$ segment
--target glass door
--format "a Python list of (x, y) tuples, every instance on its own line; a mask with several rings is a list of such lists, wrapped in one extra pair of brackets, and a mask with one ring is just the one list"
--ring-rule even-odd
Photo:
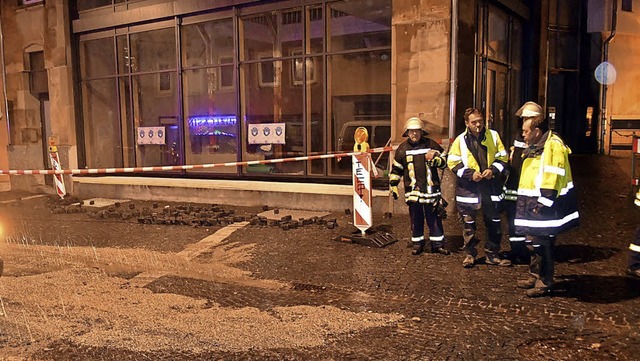
[(508, 127), (507, 123), (509, 118), (507, 112), (507, 74), (508, 70), (506, 66), (492, 62), (488, 62), (485, 95), (485, 116), (487, 128), (494, 129), (504, 138), (508, 133)]

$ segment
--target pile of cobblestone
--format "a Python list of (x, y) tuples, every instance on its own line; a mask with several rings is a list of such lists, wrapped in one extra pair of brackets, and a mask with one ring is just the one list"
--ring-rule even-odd
[(287, 215), (280, 218), (280, 220), (274, 219), (269, 219), (264, 216), (252, 215), (250, 219), (250, 225), (259, 226), (267, 226), (278, 227), (284, 230), (288, 230), (314, 224), (324, 226), (330, 229), (338, 228), (337, 218), (329, 219), (315, 216), (308, 218), (300, 218), (297, 220), (292, 219), (292, 215)]
[[(128, 203), (126, 207), (119, 202), (105, 208), (93, 211), (84, 206), (85, 202), (74, 197), (66, 197), (65, 199), (51, 198), (48, 203), (52, 213), (84, 213), (89, 217), (98, 220), (110, 219), (115, 220), (136, 220), (141, 224), (168, 225), (185, 225), (195, 227), (225, 226), (240, 222), (249, 222), (249, 225), (259, 227), (277, 227), (283, 230), (295, 229), (310, 225), (318, 225), (331, 229), (338, 228), (337, 218), (327, 219), (316, 216), (305, 218), (293, 219), (291, 215), (285, 215), (279, 219), (270, 219), (266, 216), (255, 214), (239, 215), (232, 209), (225, 209), (218, 204), (208, 205), (179, 205), (175, 206), (167, 205), (161, 208), (158, 203), (154, 202), (151, 207), (143, 207), (139, 210), (134, 203)], [(264, 211), (268, 210), (269, 206), (263, 206)], [(278, 214), (279, 210), (273, 209), (274, 214)], [(91, 200), (88, 204), (93, 205)]]

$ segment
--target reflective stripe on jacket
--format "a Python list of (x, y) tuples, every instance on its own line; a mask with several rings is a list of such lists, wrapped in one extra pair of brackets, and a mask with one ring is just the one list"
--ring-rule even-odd
[[(397, 186), (400, 181), (400, 177), (404, 179), (405, 202), (434, 203), (441, 197), (440, 180), (438, 175), (437, 168), (446, 168), (446, 156), (442, 147), (432, 139), (423, 137), (416, 143), (411, 143), (407, 141), (400, 144), (396, 150), (389, 179), (390, 186)], [(434, 157), (431, 161), (427, 161), (425, 155), (431, 150), (435, 150), (441, 154)]]
[(505, 200), (515, 202), (517, 199), (517, 193), (522, 165), (522, 156), (523, 150), (527, 148), (526, 144), (519, 135), (513, 142), (509, 157), (509, 170), (507, 179), (504, 186)]
[(546, 236), (559, 234), (572, 228), (579, 224), (579, 214), (577, 208), (577, 202), (576, 191), (573, 184), (571, 170), (568, 157), (571, 151), (557, 135), (549, 130), (534, 147), (527, 149), (523, 163), (519, 185), (515, 219), (516, 233), (537, 236)]
[(481, 207), (482, 199), (482, 189), (487, 189), (492, 202), (501, 204), (504, 197), (502, 181), (500, 175), (505, 173), (508, 157), (505, 149), (500, 137), (496, 131), (489, 129), (485, 129), (485, 136), (481, 144), (487, 148), (487, 162), (488, 168), (492, 170), (494, 177), (489, 180), (482, 180), (479, 182), (474, 182), (472, 178), (475, 171), (481, 172), (479, 163), (476, 158), (478, 154), (473, 154), (469, 148), (470, 136), (468, 129), (456, 138), (452, 144), (448, 157), (447, 165), (457, 177), (456, 200), (458, 210), (463, 213), (469, 210), (476, 210)]

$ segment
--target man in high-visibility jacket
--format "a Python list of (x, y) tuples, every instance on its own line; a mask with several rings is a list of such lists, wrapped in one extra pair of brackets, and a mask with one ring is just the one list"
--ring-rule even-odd
[(527, 102), (515, 113), (523, 118), (523, 137), (528, 147), (523, 153), (523, 161), (518, 191), (515, 224), (517, 234), (525, 234), (531, 242), (530, 250), (531, 254), (530, 273), (526, 279), (518, 281), (518, 286), (527, 289), (527, 297), (537, 297), (550, 295), (553, 288), (555, 236), (579, 225), (579, 213), (577, 209), (577, 198), (568, 157), (571, 152), (559, 136), (550, 130), (541, 107), (533, 102)]
[[(635, 238), (632, 242), (629, 247), (629, 258), (627, 272), (629, 275), (640, 279), (640, 225), (636, 230), (636, 234)], [(640, 207), (640, 188), (635, 196), (635, 200), (634, 202), (636, 206)]]
[(398, 186), (402, 177), (403, 179), (405, 201), (409, 208), (412, 233), (412, 255), (420, 255), (424, 250), (425, 245), (424, 224), (426, 219), (429, 232), (429, 238), (432, 253), (437, 253), (448, 256), (451, 252), (444, 247), (444, 232), (442, 220), (438, 215), (437, 208), (442, 198), (438, 169), (446, 168), (446, 155), (443, 148), (435, 141), (427, 137), (428, 133), (425, 129), (423, 121), (415, 116), (408, 119), (405, 125), (403, 137), (407, 137), (407, 140), (401, 143), (396, 150), (389, 179), (391, 193), (394, 199), (398, 199)]
[(502, 235), (501, 222), (501, 214), (504, 196), (501, 176), (505, 173), (508, 159), (506, 151), (500, 137), (496, 131), (489, 129), (485, 129), (483, 115), (478, 109), (470, 108), (464, 112), (464, 118), (467, 129), (455, 139), (451, 146), (448, 158), (448, 166), (455, 175), (457, 180), (456, 193), (456, 202), (458, 210), (464, 220), (464, 228), (463, 233), (465, 258), (462, 266), (469, 269), (475, 265), (477, 254), (476, 246), (480, 242), (476, 237), (476, 218), (478, 212), (481, 208), (487, 232), (487, 240), (485, 246), (485, 263), (491, 265), (510, 266), (511, 262), (506, 259), (501, 259), (499, 255)]

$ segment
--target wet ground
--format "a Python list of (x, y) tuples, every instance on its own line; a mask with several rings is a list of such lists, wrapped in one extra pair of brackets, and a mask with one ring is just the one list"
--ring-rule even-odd
[(423, 360), (427, 359), (636, 360), (640, 352), (640, 282), (624, 276), (627, 248), (639, 219), (632, 203), (628, 159), (600, 156), (577, 156), (572, 159), (575, 182), (580, 193), (582, 226), (558, 238), (555, 297), (529, 299), (515, 283), (528, 269), (523, 265), (505, 268), (480, 264), (470, 270), (462, 268), (461, 227), (451, 208), (445, 224), (447, 247), (454, 252), (449, 256), (427, 254), (412, 256), (407, 245), (409, 234), (408, 216), (397, 214), (389, 219), (375, 213), (373, 224), (396, 235), (400, 240), (381, 249), (333, 240), (352, 231), (351, 216), (343, 210), (302, 216), (294, 212), (291, 220), (274, 221), (291, 213), (266, 207), (244, 208), (224, 206), (131, 201), (101, 208), (64, 203), (51, 198), (13, 192), (0, 193), (0, 213), (6, 237), (0, 245), (0, 254), (6, 265), (0, 281), (0, 359), (67, 360), (175, 360), (218, 359)]

